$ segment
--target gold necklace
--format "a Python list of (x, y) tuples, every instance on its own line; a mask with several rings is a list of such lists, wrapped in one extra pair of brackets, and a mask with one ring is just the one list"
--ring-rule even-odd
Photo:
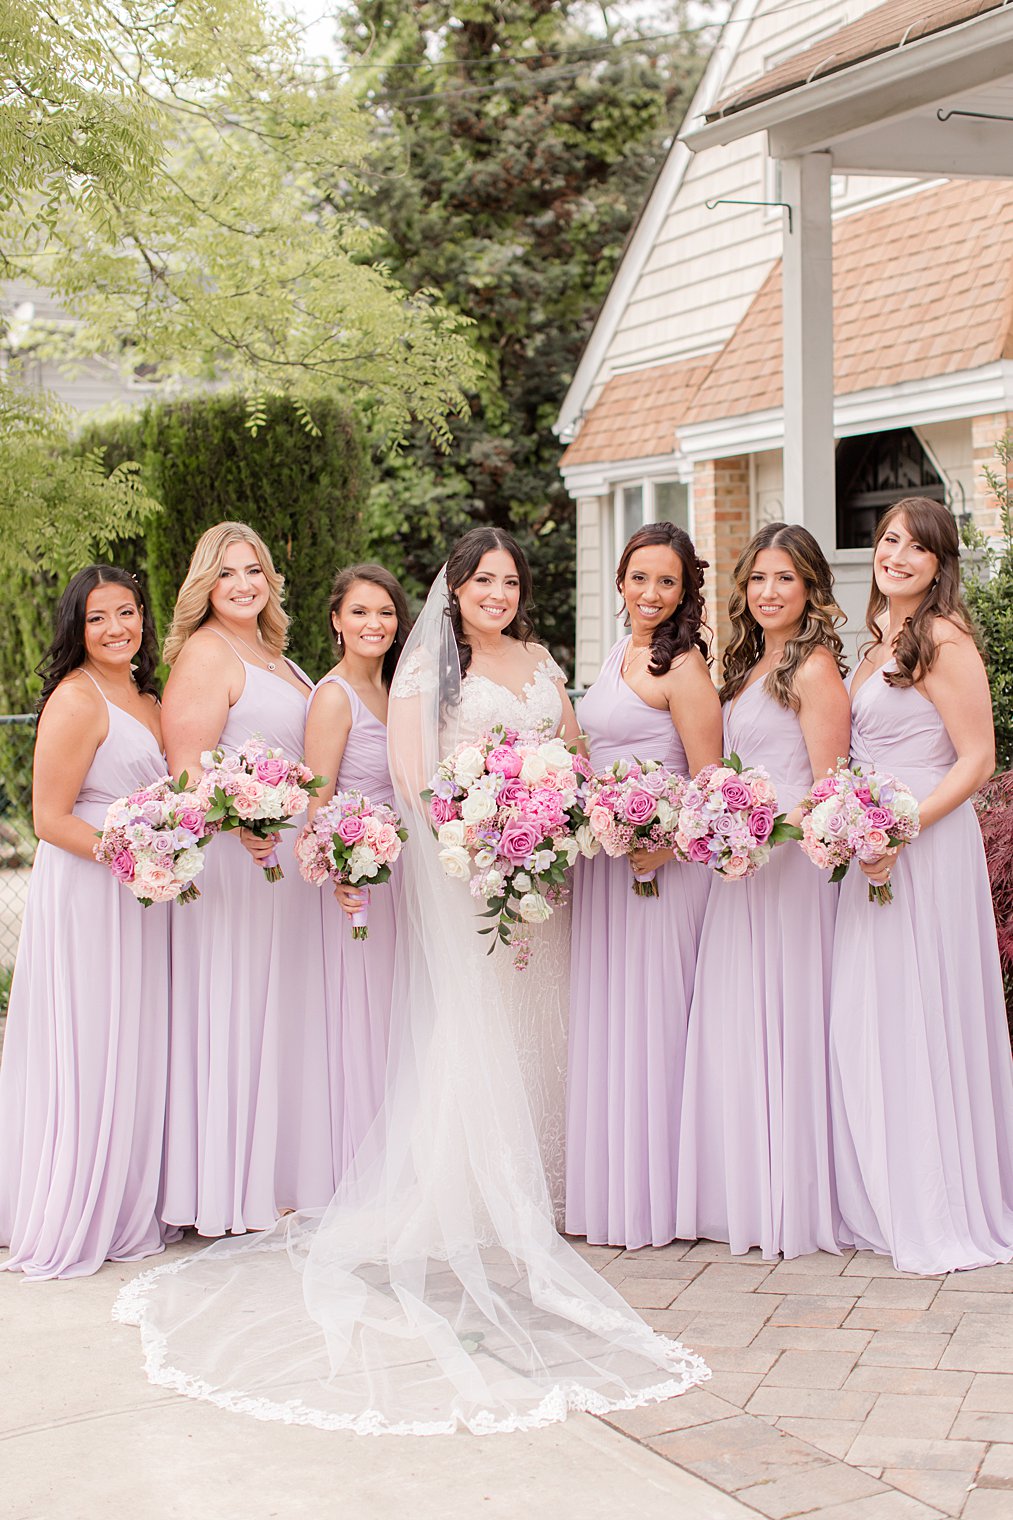
[(631, 658), (624, 658), (621, 665), (621, 673), (624, 678), (627, 675), (635, 662), (644, 653), (650, 653), (653, 645), (641, 646)]

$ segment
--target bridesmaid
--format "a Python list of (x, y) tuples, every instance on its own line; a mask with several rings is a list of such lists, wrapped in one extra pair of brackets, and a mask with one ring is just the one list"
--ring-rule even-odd
[(873, 638), (852, 678), (852, 757), (907, 782), (920, 804), (922, 832), (898, 857), (862, 869), (871, 882), (893, 878), (895, 901), (885, 909), (868, 902), (865, 877), (853, 868), (843, 882), (834, 956), (830, 1035), (832, 1116), (843, 1242), (890, 1256), (898, 1270), (934, 1274), (1013, 1260), (1013, 1077), (991, 898), (980, 834), (970, 798), (994, 768), (994, 738), (988, 681), (960, 590), (958, 535), (954, 519), (941, 504), (910, 497), (889, 509), (876, 534), (867, 625)]
[[(333, 1193), (323, 955), (318, 891), (301, 880), (292, 847), (295, 830), (262, 842), (244, 830), (221, 836), (208, 847), (200, 901), (178, 916), (173, 940), (172, 1035), (167, 1125), (164, 1220), (213, 1236), (267, 1227), (286, 1209), (323, 1206)], [(289, 621), (281, 605), (282, 581), (261, 538), (247, 525), (223, 522), (200, 538), (177, 599), (164, 657), (172, 669), (165, 692), (164, 723), (168, 761), (175, 774), (197, 775), (201, 753), (219, 746), (234, 751), (255, 734), (293, 759), (302, 757), (310, 681), (283, 653)], [(272, 886), (259, 863), (276, 847), (285, 878)]]
[[(333, 796), (335, 789), (361, 792), (372, 801), (394, 805), (394, 791), (388, 767), (386, 726), (389, 685), (411, 624), (406, 596), (393, 574), (377, 564), (362, 564), (343, 569), (332, 585), (329, 614), (340, 660), (315, 688), (306, 724), (305, 760), (316, 774), (338, 779), (326, 782), (310, 806), (310, 815)], [(328, 1033), (330, 1042), (331, 1130), (335, 1176), (342, 1177), (381, 1106), (384, 1090), (396, 938), (395, 921), (400, 892), (400, 871), (395, 864), (390, 881), (371, 894), (345, 885), (321, 893)], [(345, 918), (369, 901), (368, 939), (355, 941)]]
[[(687, 1018), (709, 878), (704, 868), (674, 861), (671, 852), (641, 852), (631, 858), (639, 872), (660, 870), (659, 896), (645, 899), (633, 894), (631, 862), (600, 855), (577, 864), (574, 891), (567, 1119), (566, 1231), (598, 1244), (662, 1247), (675, 1237), (675, 1173)], [(622, 553), (616, 579), (631, 632), (615, 644), (597, 680), (578, 705), (578, 718), (588, 740), (592, 767), (599, 772), (619, 758), (657, 759), (684, 776), (720, 759), (721, 719), (717, 695), (708, 673), (702, 585), (704, 567), (685, 531), (664, 521), (636, 531)]]
[(0, 1244), (11, 1250), (5, 1266), (36, 1278), (73, 1277), (95, 1272), (106, 1259), (133, 1260), (161, 1251), (166, 1237), (158, 1212), (168, 1040), (169, 906), (143, 907), (92, 855), (110, 803), (165, 776), (155, 671), (158, 660), (153, 625), (139, 584), (122, 568), (95, 565), (76, 573), (59, 602), (54, 640), (40, 669), (43, 685), (34, 766), (34, 826), (39, 838), (12, 989), (0, 1085)]
[[(765, 1257), (792, 1257), (820, 1249), (836, 1252), (836, 1214), (829, 1141), (826, 1047), (836, 887), (812, 866), (794, 843), (779, 847), (756, 876), (740, 882), (715, 880), (705, 914), (689, 1028), (678, 1175), (678, 1235), (727, 1241), (735, 1255), (758, 1246)], [(814, 537), (801, 526), (774, 523), (754, 534), (735, 567), (729, 610), (733, 633), (723, 661), (724, 751), (767, 769), (778, 793), (778, 810), (799, 822), (798, 804), (811, 785), (849, 751), (849, 713), (838, 624), (844, 618), (834, 599), (832, 573)]]

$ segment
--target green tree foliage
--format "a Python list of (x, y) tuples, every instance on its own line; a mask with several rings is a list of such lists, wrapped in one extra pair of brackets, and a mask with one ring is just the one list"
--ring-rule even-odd
[(361, 426), (347, 403), (320, 400), (315, 408), (316, 432), (307, 432), (293, 403), (277, 397), (264, 401), (264, 427), (252, 438), (246, 424), (246, 405), (241, 395), (150, 407), (141, 422), (141, 450), (144, 478), (164, 509), (147, 527), (147, 578), (158, 629), (163, 638), (196, 540), (207, 527), (226, 519), (248, 522), (264, 538), (286, 583), (286, 608), (293, 620), (289, 653), (315, 680), (333, 661), (326, 609), (328, 592), (336, 570), (360, 556), (364, 545), (362, 509), (369, 490), (370, 464)]
[(977, 553), (977, 562), (965, 576), (966, 597), (981, 634), (991, 689), (995, 724), (997, 767), (1002, 771), (1013, 769), (1013, 485), (1013, 433), (1008, 433), (997, 447), (998, 468), (985, 468), (985, 477), (999, 504), (1001, 539), (998, 547), (989, 546), (980, 531), (972, 527), (965, 534), (965, 540)]
[[(573, 644), (574, 512), (557, 473), (561, 447), (550, 429), (633, 222), (699, 73), (701, 39), (692, 34), (652, 44), (619, 34), (607, 42), (580, 23), (578, 8), (562, 0), (359, 0), (349, 11), (344, 39), (357, 60), (359, 85), (388, 144), (382, 163), (365, 171), (371, 205), (388, 234), (382, 252), (405, 285), (435, 286), (475, 324), (472, 336), (486, 366), (464, 417), (452, 420), (453, 450), (441, 459), (421, 434), (384, 467), (373, 493), (370, 526), (374, 550), (418, 592), (429, 579), (454, 537), (478, 520), (515, 530), (532, 559), (538, 595), (537, 625), (565, 659)], [(664, 31), (661, 7), (651, 22)]]

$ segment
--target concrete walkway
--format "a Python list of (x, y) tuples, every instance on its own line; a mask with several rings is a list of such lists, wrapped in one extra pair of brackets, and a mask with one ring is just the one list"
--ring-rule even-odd
[[(155, 1390), (142, 1378), (137, 1331), (111, 1323), (110, 1308), (120, 1285), (144, 1266), (107, 1266), (92, 1279), (33, 1284), (0, 1272), (0, 1513), (8, 1520), (188, 1520), (205, 1512), (219, 1520), (391, 1520), (404, 1514), (414, 1520), (515, 1520), (530, 1510), (563, 1516), (578, 1509), (638, 1520), (783, 1520), (799, 1514), (822, 1520), (1013, 1520), (1013, 1266), (932, 1279), (904, 1276), (868, 1252), (765, 1263), (754, 1253), (734, 1260), (721, 1245), (678, 1243), (662, 1250), (633, 1253), (578, 1246), (656, 1328), (680, 1337), (708, 1359), (712, 1382), (673, 1401), (601, 1420), (580, 1416), (533, 1434), (491, 1438), (371, 1439), (257, 1422)], [(192, 1239), (169, 1254), (196, 1249)]]

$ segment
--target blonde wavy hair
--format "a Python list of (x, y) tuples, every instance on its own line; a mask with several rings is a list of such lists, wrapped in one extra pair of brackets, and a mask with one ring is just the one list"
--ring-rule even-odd
[(268, 602), (258, 616), (258, 630), (265, 643), (273, 650), (281, 652), (286, 645), (289, 619), (282, 606), (284, 579), (276, 570), (268, 548), (258, 533), (246, 524), (224, 521), (203, 532), (195, 548), (184, 580), (177, 596), (170, 628), (164, 644), (163, 658), (170, 667), (174, 664), (187, 640), (210, 616), (210, 594), (220, 575), (226, 550), (235, 543), (249, 543), (255, 551), (264, 573), (269, 590)]
[(780, 663), (764, 678), (767, 691), (780, 705), (797, 712), (800, 704), (794, 685), (797, 672), (816, 647), (827, 647), (833, 656), (843, 677), (848, 672), (837, 627), (847, 619), (833, 596), (833, 573), (814, 535), (798, 524), (771, 523), (760, 529), (742, 552), (733, 571), (734, 586), (729, 599), (728, 612), (733, 634), (723, 655), (723, 683), (720, 690), (721, 702), (730, 701), (746, 682), (748, 675), (764, 652), (764, 633), (748, 608), (747, 587), (757, 557), (765, 549), (779, 549), (787, 554), (805, 586), (807, 601), (796, 635), (787, 641)]

